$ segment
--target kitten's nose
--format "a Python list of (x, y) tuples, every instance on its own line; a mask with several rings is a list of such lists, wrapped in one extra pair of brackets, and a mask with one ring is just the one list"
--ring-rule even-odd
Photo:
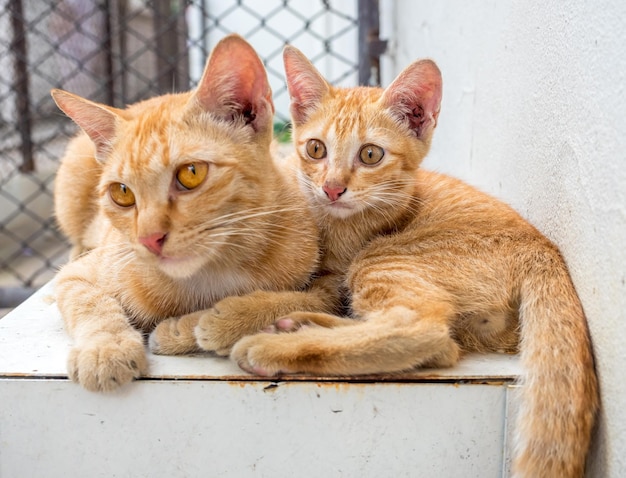
[(345, 193), (346, 189), (344, 186), (329, 185), (325, 184), (324, 183), (323, 190), (327, 196), (328, 196), (331, 201), (337, 201), (341, 195)]
[(149, 250), (156, 255), (160, 255), (162, 251), (163, 245), (167, 237), (166, 233), (157, 232), (149, 235), (145, 236), (139, 238), (139, 242), (145, 246)]

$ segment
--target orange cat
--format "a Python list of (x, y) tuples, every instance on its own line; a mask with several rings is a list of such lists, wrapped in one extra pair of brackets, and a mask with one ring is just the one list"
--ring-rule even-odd
[[(69, 146), (58, 173), (55, 193), (56, 213), (61, 227), (75, 244), (74, 259), (61, 270), (56, 279), (57, 303), (74, 344), (68, 359), (69, 376), (89, 390), (111, 390), (148, 371), (142, 332), (151, 330), (160, 320), (209, 307), (223, 297), (263, 289), (276, 290), (304, 288), (316, 266), (318, 253), (317, 229), (295, 181), (283, 174), (270, 155), (273, 125), (273, 106), (265, 69), (253, 49), (239, 36), (228, 36), (215, 47), (196, 91), (153, 98), (122, 110), (95, 103), (56, 89), (52, 94), (58, 106), (84, 130)], [(243, 334), (258, 330), (257, 325), (241, 324)]]
[(299, 312), (278, 320), (270, 331), (244, 338), (233, 346), (231, 357), (243, 368), (257, 374), (306, 373), (328, 376), (396, 372), (422, 366), (452, 366), (465, 351), (515, 351), (519, 344), (524, 370), (514, 466), (515, 477), (582, 477), (598, 400), (597, 382), (585, 315), (559, 249), (505, 204), (453, 178), (420, 169), (438, 119), (442, 91), (441, 74), (434, 63), (425, 59), (408, 66), (387, 89), (367, 88), (338, 89), (331, 86), (299, 51), (287, 46), (284, 55), (301, 183), (321, 231), (324, 255), (319, 280), (346, 286), (355, 320), (326, 314)]

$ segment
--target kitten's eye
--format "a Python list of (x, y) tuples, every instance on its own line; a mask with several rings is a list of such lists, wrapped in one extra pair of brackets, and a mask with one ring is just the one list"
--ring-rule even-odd
[(313, 159), (321, 159), (326, 157), (326, 149), (325, 144), (320, 141), (316, 139), (310, 139), (306, 145), (306, 150), (308, 155)]
[(113, 202), (118, 205), (122, 207), (129, 207), (135, 205), (135, 196), (131, 189), (124, 184), (120, 183), (112, 183), (109, 187), (109, 194)]
[(384, 151), (381, 147), (371, 144), (367, 144), (360, 149), (359, 156), (361, 162), (367, 165), (373, 165), (379, 163), (382, 159), (384, 155)]
[(208, 164), (203, 162), (199, 162), (195, 163), (191, 163), (181, 166), (176, 173), (176, 177), (179, 184), (185, 189), (189, 190), (194, 189), (202, 183), (206, 177), (208, 172)]

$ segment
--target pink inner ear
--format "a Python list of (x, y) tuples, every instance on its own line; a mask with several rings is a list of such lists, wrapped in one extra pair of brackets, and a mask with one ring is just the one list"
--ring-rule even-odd
[(118, 117), (111, 109), (99, 104), (61, 90), (53, 90), (52, 95), (59, 108), (63, 111), (88, 135), (95, 145), (99, 160), (101, 160), (110, 146), (115, 136)]
[(429, 60), (422, 60), (414, 63), (405, 69), (384, 92), (382, 101), (384, 105), (403, 121), (407, 121), (410, 127), (420, 139), (429, 136), (436, 125), (442, 96), (442, 85), (441, 74), (435, 63)]
[(195, 94), (197, 100), (202, 108), (225, 118), (230, 118), (235, 114), (250, 115), (249, 119), (256, 128), (263, 125), (274, 112), (271, 91), (264, 66), (256, 53), (248, 43), (240, 37), (235, 35), (230, 35), (218, 43), (210, 56)]
[(326, 81), (310, 61), (298, 50), (294, 47), (289, 46), (285, 48), (283, 56), (288, 88), (291, 99), (291, 104), (290, 108), (293, 119), (296, 124), (300, 124), (307, 120), (309, 115), (321, 101), (330, 88)]

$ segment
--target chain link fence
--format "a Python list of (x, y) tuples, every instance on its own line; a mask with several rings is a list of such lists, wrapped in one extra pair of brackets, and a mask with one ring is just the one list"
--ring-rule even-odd
[(205, 60), (213, 45), (226, 34), (236, 32), (245, 37), (263, 57), (273, 90), (277, 113), (277, 131), (285, 131), (288, 118), (288, 96), (284, 80), (281, 49), (288, 43), (297, 46), (309, 57), (329, 80), (336, 84), (378, 83), (378, 58), (385, 44), (378, 40), (378, 2), (371, 0), (84, 0), (0, 0), (0, 308), (13, 305), (52, 278), (59, 266), (67, 260), (68, 245), (55, 226), (52, 194), (55, 171), (68, 139), (76, 133), (76, 127), (56, 108), (49, 94), (50, 88), (62, 88), (93, 100), (119, 107), (166, 92), (189, 90), (199, 80)]

